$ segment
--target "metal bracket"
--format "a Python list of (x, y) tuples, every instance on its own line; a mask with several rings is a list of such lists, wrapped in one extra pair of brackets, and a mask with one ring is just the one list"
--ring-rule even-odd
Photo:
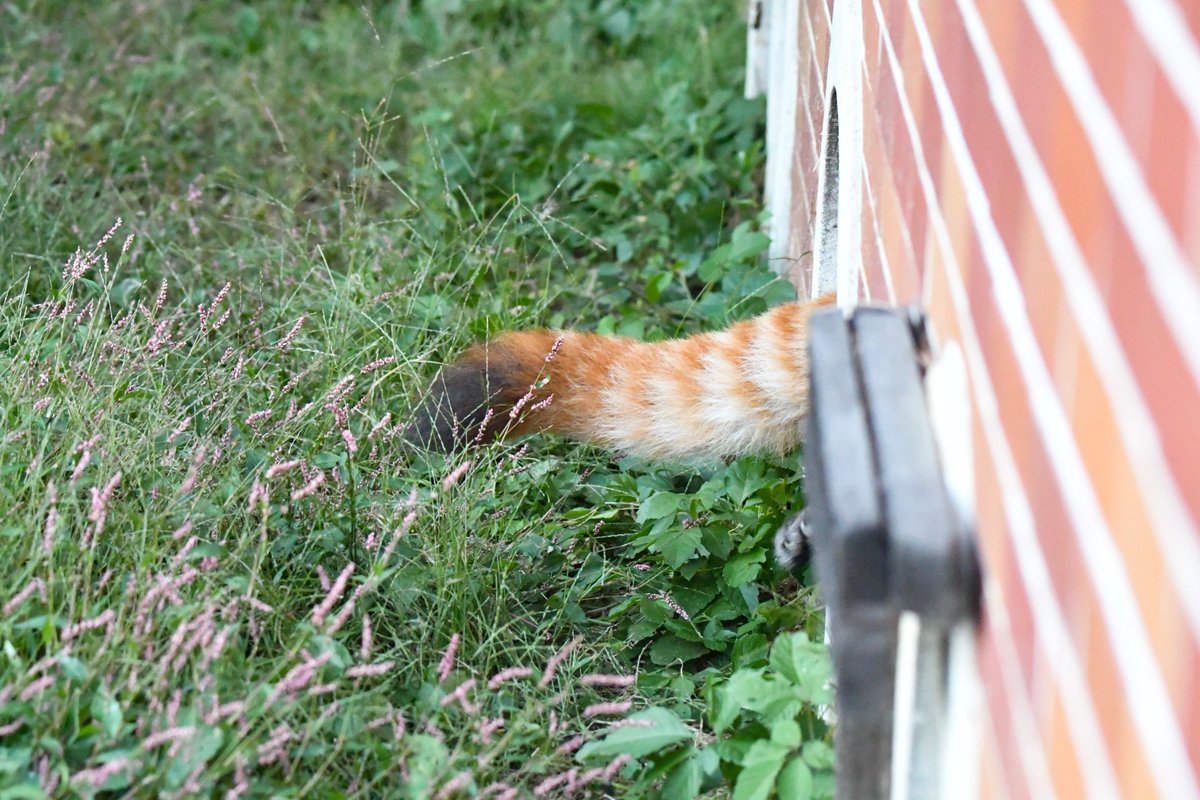
[[(939, 647), (953, 625), (979, 616), (979, 573), (972, 538), (963, 531), (947, 497), (923, 390), (921, 364), (924, 356), (913, 334), (921, 329), (906, 310), (863, 307), (847, 318), (836, 308), (814, 313), (809, 322), (810, 405), (805, 450), (807, 517), (817, 574), (826, 604), (837, 685), (837, 798), (863, 799), (910, 795), (906, 789), (892, 786), (893, 739), (903, 737), (900, 756), (920, 768), (899, 770), (898, 775), (919, 777), (926, 797), (928, 775), (937, 775), (939, 725), (928, 725), (929, 713), (911, 714), (912, 708), (897, 704), (896, 663), (901, 616), (919, 620), (924, 657), (914, 661), (930, 680), (905, 676), (902, 696), (912, 703), (938, 703), (942, 697)], [(913, 730), (895, 730), (898, 718)]]

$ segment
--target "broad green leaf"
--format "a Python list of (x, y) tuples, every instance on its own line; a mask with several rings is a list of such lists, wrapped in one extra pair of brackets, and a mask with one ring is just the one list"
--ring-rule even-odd
[(651, 660), (654, 664), (662, 666), (679, 662), (685, 662), (711, 652), (709, 648), (702, 644), (683, 640), (676, 636), (670, 635), (657, 640), (651, 649)]
[(810, 800), (813, 795), (813, 779), (810, 769), (800, 757), (791, 757), (780, 772), (776, 784), (778, 796), (782, 799), (791, 800)]
[(688, 612), (690, 616), (695, 616), (705, 609), (718, 593), (719, 589), (715, 581), (705, 579), (709, 575), (705, 575), (687, 585), (677, 585), (672, 590), (672, 595), (678, 604)]
[(673, 744), (692, 738), (694, 734), (671, 710), (659, 707), (653, 707), (629, 716), (633, 720), (646, 720), (650, 722), (649, 726), (633, 725), (614, 729), (601, 739), (587, 744), (577, 752), (577, 759), (583, 761), (593, 756), (602, 757), (612, 757), (623, 754), (638, 758), (658, 751)]
[(108, 689), (103, 687), (93, 695), (91, 706), (92, 717), (98, 721), (108, 736), (113, 737), (119, 732), (123, 719), (121, 707)]
[(11, 775), (26, 768), (30, 764), (32, 749), (27, 747), (0, 747), (0, 774), (6, 774)]
[(765, 251), (770, 246), (770, 238), (761, 232), (747, 232), (741, 235), (735, 231), (728, 255), (730, 260), (740, 260), (748, 256), (756, 255)]
[(645, 293), (646, 299), (650, 302), (657, 302), (666, 288), (670, 286), (674, 278), (673, 274), (669, 272), (661, 272), (646, 280)]
[(86, 682), (90, 676), (90, 672), (85, 664), (79, 659), (64, 653), (59, 653), (56, 658), (63, 673), (72, 680), (80, 682)]
[(24, 783), (8, 787), (0, 791), (0, 800), (43, 800), (46, 796), (42, 789), (33, 779), (29, 779), (29, 781)]
[(822, 644), (811, 642), (803, 631), (778, 637), (772, 647), (770, 665), (773, 670), (797, 687), (803, 700), (812, 703), (827, 703), (831, 700), (829, 685), (831, 677), (831, 666), (827, 648)]
[(667, 562), (672, 568), (677, 569), (695, 556), (700, 545), (701, 534), (697, 528), (680, 528), (670, 529), (656, 538), (654, 543), (650, 546), (651, 551), (661, 552)]
[(733, 800), (765, 800), (770, 796), (775, 784), (776, 777), (791, 753), (790, 748), (768, 741), (763, 740), (754, 743), (747, 752), (743, 762), (743, 767), (738, 776), (732, 796)]
[(758, 575), (760, 571), (760, 566), (766, 559), (766, 551), (759, 549), (754, 551), (737, 555), (729, 559), (726, 563), (723, 570), (723, 579), (729, 586), (738, 586), (752, 582)]
[(667, 777), (662, 787), (661, 796), (667, 800), (691, 800), (698, 795), (703, 775), (700, 761), (696, 758), (696, 754), (692, 753), (681, 763), (676, 766)]
[(754, 694), (765, 690), (766, 682), (759, 670), (737, 670), (723, 686), (719, 687), (716, 694), (715, 713), (712, 717), (712, 724), (715, 732), (722, 733), (735, 721), (746, 704)]
[(832, 770), (834, 766), (834, 751), (825, 741), (813, 740), (804, 743), (802, 750), (804, 762), (814, 769), (823, 770)]
[(771, 741), (790, 748), (796, 748), (800, 746), (802, 739), (802, 735), (799, 724), (793, 719), (781, 719), (771, 723)]
[(640, 504), (636, 517), (637, 523), (644, 523), (650, 520), (657, 520), (676, 513), (684, 496), (671, 492), (656, 492)]
[(223, 742), (223, 733), (219, 727), (202, 727), (181, 751), (179, 755), (172, 760), (166, 776), (166, 784), (171, 787), (178, 787), (202, 764), (208, 761), (220, 748)]
[(765, 635), (755, 633), (739, 636), (732, 649), (732, 654), (735, 667), (742, 668), (754, 666), (758, 663), (765, 662), (768, 656), (769, 641)]

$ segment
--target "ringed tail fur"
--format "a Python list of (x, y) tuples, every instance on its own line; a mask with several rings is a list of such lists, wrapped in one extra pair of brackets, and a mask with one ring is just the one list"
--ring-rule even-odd
[(541, 330), (510, 332), (473, 347), (438, 373), (405, 434), (408, 442), (445, 452), (507, 436), (547, 431), (628, 454), (668, 461), (708, 461), (748, 454), (784, 454), (800, 444), (803, 417), (807, 410), (807, 323), (812, 310), (833, 301), (832, 296), (811, 302), (793, 301), (719, 331), (652, 343), (585, 332)]

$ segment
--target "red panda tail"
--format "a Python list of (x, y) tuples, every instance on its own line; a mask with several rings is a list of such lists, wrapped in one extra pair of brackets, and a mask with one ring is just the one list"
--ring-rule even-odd
[(406, 434), (409, 441), (445, 451), (507, 435), (549, 431), (633, 455), (670, 460), (708, 460), (751, 453), (784, 453), (800, 443), (801, 421), (807, 409), (807, 321), (814, 304), (797, 302), (781, 305), (764, 314), (717, 332), (653, 343), (587, 333), (540, 330), (509, 333), (472, 348), (438, 375)]

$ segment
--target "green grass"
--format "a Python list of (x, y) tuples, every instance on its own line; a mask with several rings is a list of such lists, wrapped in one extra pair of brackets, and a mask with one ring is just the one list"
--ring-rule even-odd
[[(576, 795), (765, 798), (775, 791), (830, 793), (828, 731), (813, 710), (827, 699), (824, 651), (791, 632), (818, 624), (808, 591), (770, 565), (770, 535), (800, 497), (796, 460), (747, 459), (708, 469), (646, 464), (548, 438), (506, 443), (448, 459), (405, 451), (398, 436), (421, 388), (442, 361), (493, 332), (536, 325), (573, 326), (655, 339), (722, 325), (791, 296), (760, 262), (761, 104), (740, 98), (743, 27), (735, 6), (698, 0), (423, 3), (192, 2), (109, 4), (20, 0), (0, 6), (0, 548), (5, 586), (0, 634), (0, 796), (484, 796), (560, 796), (587, 780)], [(489, 678), (514, 667), (531, 671), (489, 690)], [(636, 676), (632, 685), (595, 685), (604, 674)]]

